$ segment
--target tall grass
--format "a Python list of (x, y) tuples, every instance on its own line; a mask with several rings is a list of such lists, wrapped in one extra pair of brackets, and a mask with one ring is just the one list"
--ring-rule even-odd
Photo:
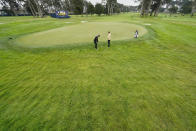
[[(196, 19), (185, 16), (171, 17), (141, 18), (134, 14), (125, 14), (106, 17), (74, 17), (68, 20), (61, 20), (48, 18), (40, 19), (34, 19), (30, 17), (10, 17), (0, 18), (0, 22), (5, 24), (0, 24), (0, 126), (0, 130), (195, 130), (196, 116), (195, 88), (196, 82)], [(72, 47), (61, 47), (32, 49), (22, 48), (15, 46), (9, 41), (9, 37), (15, 38), (29, 33), (41, 31), (63, 26), (65, 21), (70, 21), (79, 22), (80, 20), (97, 21), (127, 22), (134, 23), (144, 26), (149, 30), (149, 34), (144, 37), (137, 40), (123, 41), (112, 43), (111, 48), (107, 48), (107, 44), (101, 43), (97, 52), (90, 43), (84, 46)], [(144, 25), (146, 23), (152, 24), (150, 26)]]

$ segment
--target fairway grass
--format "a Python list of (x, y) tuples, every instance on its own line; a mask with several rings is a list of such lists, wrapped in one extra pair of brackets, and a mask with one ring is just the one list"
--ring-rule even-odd
[(146, 33), (147, 33), (147, 30), (143, 27), (138, 25), (126, 23), (108, 22), (92, 22), (82, 21), (82, 23), (70, 26), (67, 26), (59, 28), (41, 32), (32, 34), (18, 38), (16, 41), (17, 44), (21, 46), (30, 47), (49, 47), (59, 45), (70, 45), (74, 44), (74, 45), (82, 43), (84, 44), (87, 43), (92, 43), (95, 36), (99, 34), (101, 35), (100, 40), (102, 42), (107, 41), (107, 34), (109, 31), (112, 32), (112, 41), (123, 40), (133, 39), (135, 31), (138, 30), (139, 32), (140, 37)]
[[(160, 14), (159, 17), (150, 17), (142, 18), (137, 14), (129, 13), (111, 16), (74, 16), (70, 19), (55, 19), (48, 17), (44, 18), (22, 17), (0, 17), (0, 23), (5, 23), (0, 25), (0, 131), (8, 131), (17, 130), (21, 131), (50, 130), (69, 130), (73, 131), (77, 130), (90, 131), (150, 131), (196, 131), (196, 40), (196, 18), (188, 16), (174, 16), (169, 17), (165, 14)], [(79, 38), (76, 34), (78, 33), (82, 36), (81, 40), (89, 42), (93, 42), (88, 30), (91, 29), (97, 33), (101, 32), (102, 37), (97, 50), (94, 49), (93, 43), (71, 43), (75, 41), (75, 37), (67, 38), (64, 34), (71, 31), (65, 29), (73, 29), (73, 35)], [(124, 34), (117, 40), (111, 43), (111, 47), (108, 48), (104, 37), (109, 29), (101, 28), (105, 22), (108, 28), (108, 22), (113, 28), (112, 39), (116, 39), (115, 32), (119, 28), (114, 25), (119, 25), (120, 29), (124, 27), (119, 34), (127, 32), (127, 37), (123, 39)], [(129, 37), (133, 37), (131, 33), (136, 26), (148, 31), (141, 38), (135, 39), (129, 39)], [(58, 34), (62, 37), (63, 41), (58, 39), (53, 41), (54, 36), (58, 38)], [(35, 49), (31, 47), (33, 43), (38, 44)], [(68, 47), (69, 43), (77, 45), (72, 47)], [(65, 38), (71, 42), (64, 43)], [(36, 39), (40, 36), (44, 37), (44, 39)], [(63, 44), (62, 46), (52, 45), (55, 44)], [(81, 23), (81, 21), (89, 21), (86, 23)], [(21, 43), (15, 43), (21, 39)], [(84, 30), (89, 33), (83, 34)], [(29, 43), (24, 42), (25, 38)], [(44, 40), (46, 43), (40, 43)], [(47, 47), (43, 44), (49, 44)], [(68, 24), (65, 22), (72, 22)], [(95, 27), (96, 24), (99, 28)]]

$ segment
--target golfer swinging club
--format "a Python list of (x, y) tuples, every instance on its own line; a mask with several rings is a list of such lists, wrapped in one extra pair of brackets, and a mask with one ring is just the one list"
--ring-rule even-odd
[(101, 36), (99, 35), (97, 35), (94, 39), (95, 48), (97, 49), (99, 47), (97, 45), (99, 40), (97, 39)]

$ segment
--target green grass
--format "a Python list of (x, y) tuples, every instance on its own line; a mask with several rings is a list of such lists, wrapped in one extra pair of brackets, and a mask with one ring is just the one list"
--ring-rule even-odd
[[(169, 17), (165, 15), (151, 18), (141, 18), (136, 14), (123, 14), (108, 17), (104, 16), (99, 17), (93, 16), (86, 17), (74, 16), (70, 19), (66, 20), (52, 19), (53, 18), (36, 19), (29, 17), (0, 17), (0, 23), (5, 23), (0, 25), (0, 126), (0, 130), (101, 130), (196, 130), (196, 74), (196, 18), (192, 18), (185, 16)], [(149, 32), (139, 39), (125, 40), (113, 42), (111, 48), (107, 48), (105, 43), (101, 42), (97, 51), (93, 48), (93, 44), (84, 44), (73, 46), (64, 46), (45, 48), (26, 48), (15, 45), (9, 37), (16, 39), (34, 33), (64, 27), (66, 21), (70, 21), (79, 24), (82, 20), (92, 22), (117, 22), (135, 24), (145, 27)], [(151, 26), (145, 25), (146, 24), (151, 24)]]
[[(144, 27), (133, 24), (124, 23), (106, 22), (89, 22), (85, 21), (87, 22), (81, 24), (81, 23), (75, 25), (62, 27), (55, 29), (50, 30), (32, 34), (22, 37), (19, 38), (15, 40), (17, 44), (21, 46), (32, 47), (47, 47), (71, 44), (79, 44), (83, 43), (84, 44), (88, 43), (92, 43), (93, 40), (95, 36), (99, 34), (101, 35), (100, 40), (101, 42), (107, 41), (107, 34), (109, 31), (112, 32), (112, 39), (113, 41), (122, 40), (127, 40), (133, 38), (134, 38), (134, 33), (137, 29), (141, 35), (139, 36), (143, 36), (147, 31)], [(67, 24), (66, 22), (65, 25)]]

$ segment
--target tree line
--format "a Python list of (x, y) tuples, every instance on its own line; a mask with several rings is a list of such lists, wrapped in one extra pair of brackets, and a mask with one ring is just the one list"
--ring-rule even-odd
[(2, 10), (6, 12), (8, 14), (16, 16), (20, 14), (21, 14), (22, 11), (35, 17), (43, 17), (44, 15), (48, 15), (57, 11), (64, 10), (68, 11), (72, 14), (84, 14), (88, 15), (88, 14), (92, 15), (95, 14), (99, 15), (103, 14), (108, 15), (112, 15), (117, 13), (133, 11), (140, 11), (140, 15), (143, 16), (158, 16), (159, 12), (164, 11), (170, 13), (170, 14), (180, 12), (178, 13), (186, 14), (190, 13), (193, 16), (196, 11), (196, 0), (136, 0), (140, 2), (140, 5), (136, 8), (130, 6), (126, 6), (117, 2), (117, 0), (102, 0), (103, 2), (102, 3), (98, 3), (94, 5), (86, 0), (1, 0), (0, 3), (3, 7)]
[(196, 11), (196, 0), (141, 0), (141, 2), (139, 6), (139, 8), (141, 11), (140, 15), (143, 16), (149, 16), (147, 15), (154, 16), (158, 16), (159, 13), (164, 6), (165, 8), (164, 7), (165, 12), (171, 13), (169, 14), (180, 12), (178, 13), (184, 14), (188, 14), (190, 13), (192, 17)]
[(129, 7), (124, 5), (117, 2), (117, 0), (105, 0), (105, 3), (98, 3), (94, 6), (92, 3), (85, 0), (1, 0), (0, 3), (3, 7), (2, 10), (3, 10), (12, 15), (16, 16), (21, 13), (21, 11), (25, 12), (32, 15), (36, 17), (42, 17), (51, 13), (55, 13), (56, 11), (63, 10), (69, 11), (72, 14), (96, 14), (100, 15), (102, 14), (111, 15), (115, 13), (127, 12), (131, 10), (130, 9)]

